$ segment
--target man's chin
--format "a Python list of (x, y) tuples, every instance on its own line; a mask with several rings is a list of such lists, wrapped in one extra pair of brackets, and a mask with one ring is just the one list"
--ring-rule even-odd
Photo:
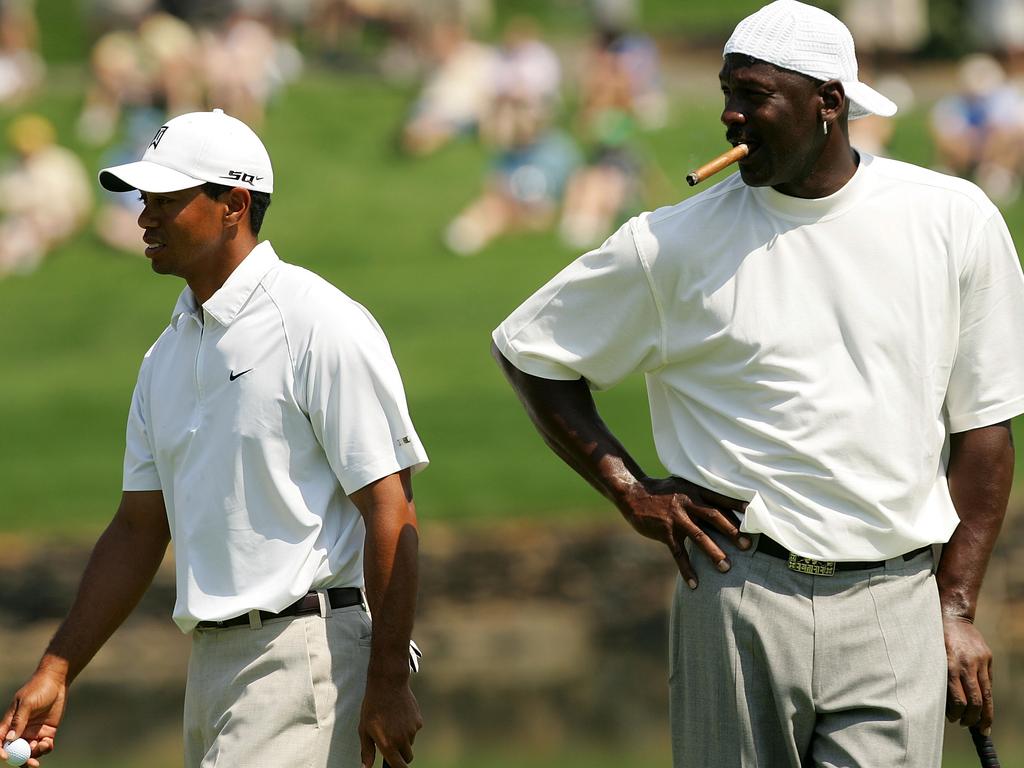
[(768, 174), (762, 170), (759, 173), (758, 169), (747, 167), (740, 165), (739, 172), (743, 181), (747, 186), (758, 187), (770, 186), (771, 180)]
[(151, 267), (154, 273), (165, 275), (166, 274), (173, 274), (171, 267), (166, 263), (155, 259), (151, 259)]

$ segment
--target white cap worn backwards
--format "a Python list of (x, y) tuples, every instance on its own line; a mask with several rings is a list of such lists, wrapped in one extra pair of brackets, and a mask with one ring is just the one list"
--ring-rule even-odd
[(840, 81), (850, 102), (849, 119), (855, 119), (873, 114), (889, 117), (897, 112), (897, 106), (889, 99), (858, 80), (858, 68), (852, 35), (841, 21), (826, 11), (794, 0), (776, 0), (740, 22), (725, 45), (723, 56), (734, 53), (741, 54), (823, 81), (834, 79)]
[(176, 191), (191, 188), (209, 182), (269, 193), (273, 192), (273, 172), (269, 155), (260, 139), (246, 124), (217, 108), (210, 112), (192, 112), (173, 118), (157, 131), (140, 161), (103, 169), (99, 174), (99, 183), (110, 191), (125, 192), (135, 189), (155, 193)]

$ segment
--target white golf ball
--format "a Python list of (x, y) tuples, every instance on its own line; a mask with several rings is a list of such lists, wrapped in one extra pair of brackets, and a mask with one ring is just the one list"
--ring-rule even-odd
[(28, 742), (23, 737), (4, 744), (4, 749), (8, 755), (7, 762), (9, 766), (22, 766), (27, 762), (31, 754), (31, 750)]

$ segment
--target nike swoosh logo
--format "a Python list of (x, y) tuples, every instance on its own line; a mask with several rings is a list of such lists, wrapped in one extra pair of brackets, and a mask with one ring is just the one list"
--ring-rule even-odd
[(253, 370), (253, 368), (251, 368), (234, 375), (233, 371), (229, 373), (229, 381), (233, 381), (242, 376)]

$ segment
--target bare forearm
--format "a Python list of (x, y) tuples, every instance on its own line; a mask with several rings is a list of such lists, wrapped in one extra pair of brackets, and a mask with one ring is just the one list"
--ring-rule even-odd
[(361, 490), (353, 497), (363, 514), (366, 530), (364, 553), (364, 578), (373, 621), (373, 634), (369, 672), (370, 677), (383, 677), (393, 680), (407, 679), (409, 672), (408, 653), (415, 615), (418, 584), (418, 533), (416, 515), (407, 471), (381, 482), (385, 486)]
[(374, 622), (369, 674), (393, 678), (407, 676), (409, 672), (408, 660), (409, 646), (414, 621), (418, 583), (418, 536), (414, 518), (410, 521), (394, 520), (374, 526), (372, 534), (368, 529), (365, 569), (367, 593)]
[(1009, 422), (953, 435), (947, 477), (951, 496), (961, 522), (944, 548), (936, 575), (944, 615), (973, 620), (984, 575), (1005, 514), (1013, 476), (1014, 452), (1009, 426)]
[(409, 645), (414, 619), (418, 581), (418, 531), (412, 493), (410, 470), (406, 469), (377, 481), (351, 494), (351, 499), (362, 515), (366, 529), (364, 552), (364, 577), (373, 620), (373, 632), (370, 658), (359, 726), (362, 766), (373, 766), (378, 748), (387, 764), (403, 768), (413, 759), (412, 742), (423, 724), (415, 698), (410, 688)]
[(611, 432), (600, 417), (586, 382), (581, 379), (574, 381), (551, 381), (528, 375), (518, 370), (492, 344), (492, 354), (519, 398), (534, 425), (549, 448), (603, 495), (621, 509), (645, 474), (625, 448)]
[(165, 554), (169, 537), (161, 502), (160, 509), (147, 511), (144, 515), (135, 510), (126, 510), (124, 501), (117, 514), (97, 542), (82, 577), (77, 594), (68, 615), (51, 641), (39, 666), (63, 674), (70, 684), (134, 608), (150, 584)]

